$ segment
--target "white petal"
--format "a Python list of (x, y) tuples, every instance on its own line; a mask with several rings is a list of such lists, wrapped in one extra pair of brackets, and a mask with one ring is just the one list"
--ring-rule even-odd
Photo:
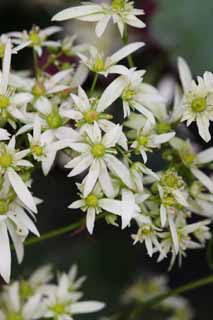
[(211, 135), (209, 131), (209, 126), (210, 124), (208, 119), (203, 116), (199, 116), (201, 117), (197, 117), (197, 123), (199, 134), (201, 137), (205, 142), (209, 142), (211, 139)]
[(106, 15), (101, 19), (100, 20), (97, 24), (95, 30), (97, 37), (100, 38), (103, 34), (111, 17), (111, 15)]
[(101, 302), (95, 301), (86, 301), (84, 302), (77, 302), (72, 304), (71, 307), (71, 313), (75, 314), (79, 314), (88, 313), (99, 311), (105, 307), (105, 304)]
[(192, 172), (197, 179), (212, 193), (213, 193), (213, 181), (205, 174), (200, 170), (198, 169), (191, 169)]
[(107, 108), (116, 100), (120, 97), (126, 85), (126, 83), (125, 78), (121, 76), (113, 81), (104, 91), (98, 103), (97, 108), (97, 112), (102, 112)]
[(22, 202), (30, 209), (34, 212), (37, 213), (37, 209), (35, 203), (31, 194), (25, 184), (20, 177), (15, 171), (13, 168), (9, 168), (7, 172), (9, 180), (14, 190)]
[(95, 5), (84, 5), (73, 7), (63, 10), (55, 15), (52, 19), (54, 21), (62, 21), (70, 19), (77, 18), (89, 15), (92, 15), (100, 12), (100, 7), (101, 6), (93, 4)]
[(10, 280), (11, 266), (11, 257), (10, 248), (9, 239), (7, 231), (7, 227), (6, 227), (5, 223), (0, 223), (0, 273), (4, 280), (5, 280), (8, 284)]
[(87, 212), (86, 219), (86, 223), (87, 229), (91, 235), (93, 232), (95, 221), (95, 208), (89, 208)]
[(160, 214), (161, 222), (161, 226), (164, 227), (166, 223), (167, 219), (167, 212), (165, 206), (161, 204), (160, 209)]
[(175, 252), (177, 254), (179, 250), (179, 242), (177, 233), (173, 218), (172, 218), (170, 214), (168, 214), (168, 219), (171, 233), (174, 246)]
[(122, 208), (122, 202), (118, 200), (110, 199), (102, 199), (100, 200), (99, 201), (99, 206), (106, 211), (114, 214), (117, 215), (121, 216)]
[(127, 168), (124, 164), (115, 157), (111, 155), (106, 155), (105, 158), (105, 160), (109, 169), (115, 173), (129, 188), (132, 188), (132, 182), (129, 170)]
[(119, 50), (110, 57), (110, 62), (113, 64), (115, 64), (123, 59), (134, 52), (135, 51), (139, 49), (145, 45), (143, 42), (134, 42), (136, 43), (132, 43), (125, 46), (121, 49)]
[(197, 163), (202, 164), (208, 163), (212, 161), (213, 161), (213, 147), (212, 147), (210, 148), (209, 148), (199, 153), (198, 154), (196, 160)]
[(2, 72), (2, 76), (0, 86), (0, 93), (4, 95), (5, 95), (7, 90), (9, 78), (10, 69), (11, 61), (11, 41), (8, 39), (5, 50), (3, 61)]
[(109, 148), (115, 146), (116, 143), (118, 142), (120, 138), (122, 133), (122, 129), (120, 125), (116, 125), (104, 135), (102, 142), (106, 148)]
[(183, 58), (179, 57), (178, 60), (178, 68), (181, 81), (182, 85), (184, 89), (184, 91), (186, 91), (190, 90), (192, 83), (192, 75), (189, 67), (185, 60)]
[(95, 185), (99, 176), (100, 170), (100, 163), (99, 161), (95, 159), (92, 164), (90, 168), (89, 172), (85, 179), (84, 192), (83, 191), (84, 197), (88, 196), (88, 195), (93, 189), (93, 188)]
[(8, 223), (7, 227), (15, 249), (17, 257), (19, 264), (23, 261), (24, 253), (24, 246), (22, 241), (20, 237), (17, 235), (16, 230), (15, 230), (13, 225), (9, 223)]
[(105, 164), (104, 161), (100, 161), (100, 169), (99, 182), (103, 191), (107, 197), (111, 198), (113, 197), (115, 192), (113, 187), (111, 178), (108, 172)]

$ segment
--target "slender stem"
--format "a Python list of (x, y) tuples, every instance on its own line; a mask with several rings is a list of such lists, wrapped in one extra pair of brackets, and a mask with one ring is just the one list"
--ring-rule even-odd
[[(128, 30), (126, 25), (125, 28), (124, 35), (122, 40), (123, 40), (124, 45), (127, 45), (128, 43)], [(129, 67), (132, 68), (135, 66), (134, 63), (131, 53), (127, 58)]]
[(169, 297), (174, 296), (185, 293), (192, 290), (196, 289), (209, 284), (213, 284), (213, 275), (191, 282), (162, 294), (150, 299), (143, 304), (139, 306), (134, 310), (131, 314), (130, 320), (137, 319), (138, 316), (142, 314), (144, 310), (149, 309), (159, 304)]
[(35, 75), (38, 80), (39, 73), (38, 60), (36, 51), (33, 49), (33, 57), (34, 65)]
[[(83, 229), (84, 231), (83, 225), (85, 228), (85, 218), (83, 218), (77, 222), (67, 226), (57, 229), (45, 233), (39, 237), (33, 237), (26, 241), (25, 241), (24, 245), (27, 246), (35, 245), (36, 244), (44, 241), (50, 239), (57, 237), (72, 231), (75, 231), (80, 228), (82, 232)], [(101, 214), (96, 217), (96, 220), (99, 220), (105, 217), (105, 214)]]
[(95, 73), (91, 87), (90, 91), (90, 95), (91, 97), (93, 93), (98, 79), (98, 73)]

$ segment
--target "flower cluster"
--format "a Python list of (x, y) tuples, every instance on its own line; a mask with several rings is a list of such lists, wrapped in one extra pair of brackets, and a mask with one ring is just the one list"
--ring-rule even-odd
[[(124, 294), (122, 299), (124, 304), (129, 304), (131, 303), (139, 305), (146, 305), (147, 302), (168, 292), (169, 292), (168, 279), (163, 275), (158, 276), (147, 274), (146, 277), (144, 276), (126, 290)], [(162, 319), (171, 320), (190, 320), (194, 318), (194, 313), (190, 304), (184, 297), (180, 296), (171, 296), (160, 303), (156, 306), (154, 311), (148, 313), (148, 316), (144, 315), (143, 316), (144, 319), (149, 318), (151, 316), (156, 314), (158, 318)]]
[(76, 314), (92, 313), (100, 310), (104, 308), (104, 303), (96, 301), (81, 301), (83, 293), (80, 289), (86, 277), (77, 278), (77, 266), (73, 265), (68, 273), (59, 273), (57, 276), (56, 282), (54, 282), (54, 275), (51, 266), (46, 265), (33, 272), (31, 276), (27, 279), (17, 280), (8, 285), (3, 287), (0, 293), (0, 317), (2, 320), (7, 319), (21, 319), (23, 320), (48, 319), (63, 320), (61, 319), (73, 320)]
[[(2, 59), (2, 70), (0, 76), (0, 272), (5, 281), (9, 282), (11, 259), (9, 233), (20, 263), (23, 257), (23, 244), (29, 232), (39, 235), (34, 223), (38, 204), (40, 200), (33, 197), (30, 188), (32, 180), (33, 167), (40, 165), (44, 175), (48, 174), (54, 163), (57, 153), (62, 150), (70, 159), (65, 166), (69, 171), (68, 177), (79, 177), (77, 184), (79, 198), (70, 205), (71, 209), (81, 209), (86, 215), (86, 225), (89, 232), (93, 232), (96, 216), (104, 217), (107, 223), (124, 228), (134, 226), (135, 232), (131, 236), (135, 243), (144, 243), (149, 257), (157, 253), (159, 261), (171, 255), (171, 266), (177, 257), (181, 260), (188, 249), (201, 248), (210, 237), (209, 225), (212, 217), (213, 199), (213, 179), (204, 171), (209, 169), (213, 161), (213, 148), (198, 152), (189, 137), (189, 132), (183, 122), (187, 121), (187, 126), (193, 122), (197, 123), (200, 135), (207, 143), (211, 138), (209, 131), (209, 123), (213, 118), (212, 100), (213, 94), (213, 74), (207, 72), (195, 82), (192, 78), (188, 65), (181, 57), (178, 62), (179, 73), (183, 90), (177, 85), (172, 102), (168, 102), (159, 90), (143, 80), (145, 70), (139, 70), (134, 66), (132, 55), (136, 52), (140, 55), (144, 42), (128, 43), (128, 26), (143, 28), (144, 24), (140, 18), (144, 11), (134, 8), (134, 3), (127, 0), (112, 0), (112, 5), (88, 3), (62, 11), (52, 19), (56, 21), (76, 18), (80, 20), (97, 22), (96, 33), (100, 38), (111, 20), (117, 25), (125, 45), (108, 58), (94, 46), (75, 43), (75, 37), (66, 37), (61, 40), (49, 40), (50, 36), (62, 31), (62, 27), (52, 26), (43, 30), (35, 26), (30, 31), (14, 32), (0, 36), (0, 55)], [(11, 57), (25, 48), (29, 48), (33, 51), (34, 72), (18, 72), (11, 70)], [(154, 172), (149, 163), (149, 157), (154, 154), (159, 158), (160, 170)], [(86, 81), (89, 75), (95, 75), (90, 90)], [(99, 79), (103, 75), (106, 85), (98, 87)], [(120, 63), (126, 58), (128, 59), (129, 67)]]

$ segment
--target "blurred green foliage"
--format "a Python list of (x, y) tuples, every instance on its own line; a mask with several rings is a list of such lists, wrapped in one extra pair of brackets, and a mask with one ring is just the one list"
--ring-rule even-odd
[(187, 60), (195, 73), (200, 73), (206, 70), (213, 71), (213, 52), (212, 39), (213, 21), (212, 17), (213, 9), (213, 0), (207, 0), (203, 1), (197, 0), (156, 0), (157, 7), (155, 15), (153, 17), (151, 27), (153, 35), (157, 42), (167, 50), (175, 63), (177, 57), (180, 55)]

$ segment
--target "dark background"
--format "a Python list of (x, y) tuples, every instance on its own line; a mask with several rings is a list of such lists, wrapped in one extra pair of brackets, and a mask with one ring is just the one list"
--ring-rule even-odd
[[(67, 270), (70, 265), (75, 262), (79, 263), (80, 274), (86, 274), (88, 278), (85, 288), (85, 297), (107, 301), (108, 309), (105, 313), (117, 310), (120, 297), (126, 287), (148, 271), (157, 274), (167, 274), (168, 261), (159, 264), (153, 259), (149, 259), (142, 245), (133, 246), (128, 231), (122, 231), (103, 222), (97, 222), (95, 232), (91, 238), (86, 231), (77, 234), (65, 235), (27, 248), (24, 263), (20, 266), (14, 264), (13, 274), (19, 276), (23, 274), (30, 274), (31, 270), (43, 264), (52, 263), (56, 268)], [(132, 35), (148, 43), (142, 55), (136, 57), (138, 67), (149, 69), (150, 73), (146, 80), (156, 84), (162, 76), (169, 74), (176, 77), (175, 61), (178, 55), (184, 56), (192, 67), (194, 73), (199, 74), (206, 70), (213, 71), (213, 53), (212, 38), (213, 22), (212, 18), (213, 10), (213, 0), (207, 0), (202, 4), (197, 0), (139, 0), (138, 5), (145, 9), (147, 13), (145, 19), (149, 28), (145, 30), (132, 30)], [(66, 208), (76, 197), (76, 191), (73, 179), (66, 178), (66, 172), (57, 164), (46, 179), (39, 171), (35, 173), (34, 194), (44, 199), (44, 203), (40, 207), (38, 218), (39, 229), (41, 233), (69, 224), (82, 216), (77, 213)], [(49, 26), (51, 16), (59, 10), (76, 2), (72, 1), (18, 0), (0, 0), (0, 33), (17, 30), (28, 29), (34, 24), (44, 27)], [(188, 252), (188, 257), (184, 260), (181, 270), (176, 265), (169, 274), (171, 288), (175, 287), (207, 275), (211, 273), (208, 266), (206, 256), (206, 250)], [(212, 303), (213, 287), (209, 286), (197, 290), (186, 295), (189, 299), (196, 313), (195, 320), (211, 320), (213, 316), (213, 307)], [(13, 60), (13, 67), (20, 69), (31, 67), (31, 56), (25, 51)], [(202, 142), (197, 135), (197, 130), (192, 128), (192, 138), (202, 146)]]

